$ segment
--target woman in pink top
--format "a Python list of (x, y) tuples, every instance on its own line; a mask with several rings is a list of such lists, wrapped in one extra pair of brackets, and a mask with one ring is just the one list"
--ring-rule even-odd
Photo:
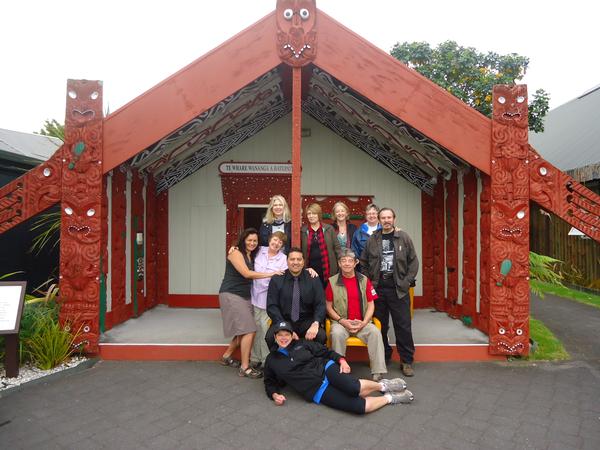
[[(260, 367), (264, 362), (269, 352), (265, 339), (265, 334), (269, 327), (269, 319), (266, 310), (267, 293), (270, 279), (254, 279), (251, 291), (251, 299), (254, 310), (254, 316), (257, 327), (257, 330), (253, 345), (250, 359), (253, 367)], [(254, 262), (254, 269), (259, 272), (266, 271), (285, 271), (287, 268), (287, 259), (286, 255), (282, 250), (286, 244), (287, 238), (286, 233), (279, 231), (275, 231), (268, 237), (268, 247), (260, 247)]]

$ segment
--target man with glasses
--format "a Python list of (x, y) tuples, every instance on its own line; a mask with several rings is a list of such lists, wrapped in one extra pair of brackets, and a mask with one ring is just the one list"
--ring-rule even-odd
[(370, 281), (365, 275), (354, 271), (358, 261), (355, 254), (350, 248), (342, 248), (338, 261), (340, 272), (330, 278), (325, 292), (327, 313), (332, 321), (331, 330), (331, 342), (333, 350), (344, 356), (346, 352), (346, 341), (350, 336), (357, 337), (367, 344), (373, 381), (380, 381), (387, 372), (382, 336), (380, 330), (371, 322), (375, 309), (374, 302), (377, 298), (377, 294)]

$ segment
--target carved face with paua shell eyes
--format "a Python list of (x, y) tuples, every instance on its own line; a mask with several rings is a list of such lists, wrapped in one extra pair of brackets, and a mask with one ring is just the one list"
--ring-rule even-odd
[(506, 125), (513, 125), (522, 128), (528, 127), (527, 89), (527, 85), (496, 85), (493, 90), (493, 116), (495, 120)]
[(307, 64), (315, 58), (316, 54), (316, 0), (278, 0), (276, 10), (278, 54), (283, 61), (292, 66), (299, 67)]
[(528, 205), (523, 203), (512, 205), (506, 205), (501, 202), (497, 202), (496, 207), (492, 212), (493, 219), (492, 224), (492, 233), (499, 239), (521, 243), (529, 240), (528, 223), (527, 219), (528, 213)]
[(73, 126), (79, 126), (94, 119), (102, 119), (102, 85), (100, 81), (78, 80), (68, 80), (67, 87), (66, 118), (66, 122)]

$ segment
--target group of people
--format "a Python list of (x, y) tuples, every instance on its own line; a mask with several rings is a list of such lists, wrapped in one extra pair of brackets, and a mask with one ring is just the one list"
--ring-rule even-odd
[[(314, 202), (305, 209), (307, 225), (302, 226), (300, 247), (291, 247), (291, 213), (283, 196), (277, 195), (271, 199), (261, 229), (248, 228), (242, 233), (236, 246), (230, 249), (219, 294), (224, 334), (232, 339), (221, 359), (221, 364), (238, 368), (240, 377), (264, 378), (266, 393), (278, 406), (285, 403), (282, 387), (288, 384), (307, 400), (351, 412), (365, 414), (388, 404), (411, 402), (413, 397), (402, 378), (384, 379), (393, 351), (388, 341), (389, 317), (391, 313), (402, 374), (409, 377), (414, 376), (413, 360), (414, 346), (412, 336), (409, 292), (418, 271), (418, 261), (410, 236), (395, 226), (395, 212), (390, 208), (378, 209), (376, 205), (368, 205), (365, 212), (366, 222), (358, 228), (350, 222), (350, 209), (342, 202), (335, 203), (332, 212), (333, 224), (324, 224), (321, 206)], [(345, 357), (347, 339), (354, 335), (367, 344), (372, 375), (370, 380), (354, 378)], [(323, 326), (327, 315), (331, 321), (331, 350), (326, 347), (327, 337)], [(381, 322), (381, 332), (372, 322), (374, 316)], [(232, 357), (239, 346), (241, 357), (240, 362)], [(376, 391), (383, 392), (383, 396), (369, 396)]]

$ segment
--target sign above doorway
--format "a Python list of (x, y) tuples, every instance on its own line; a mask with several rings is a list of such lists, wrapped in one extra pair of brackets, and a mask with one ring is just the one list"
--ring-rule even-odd
[(226, 174), (292, 174), (292, 163), (259, 163), (237, 162), (224, 162), (219, 165), (219, 173)]

